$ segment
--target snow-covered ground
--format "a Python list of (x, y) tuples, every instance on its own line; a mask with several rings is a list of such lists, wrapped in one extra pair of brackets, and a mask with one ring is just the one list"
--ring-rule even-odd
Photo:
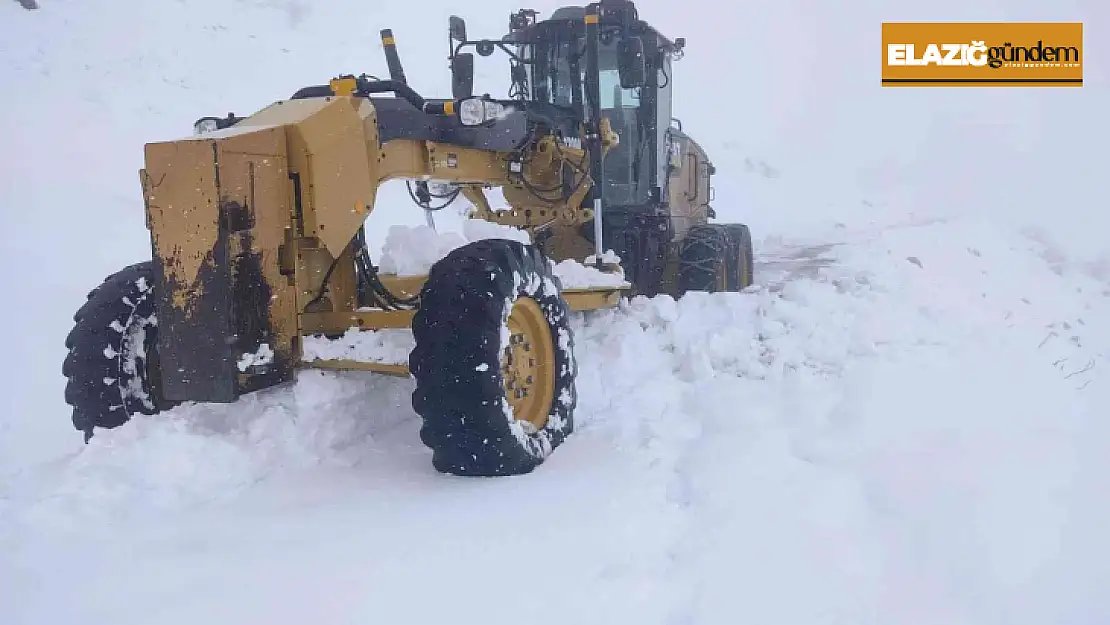
[[(375, 32), (394, 27), (410, 79), (424, 93), (447, 91), (441, 26), (459, 7), (437, 1), (408, 16), (402, 4), (369, 7), (353, 0), (192, 0), (118, 4), (103, 0), (41, 0), (38, 13), (0, 2), (0, 79), (20, 96), (0, 98), (3, 287), (9, 358), (3, 366), (7, 407), (0, 415), (0, 624), (488, 623), (1085, 625), (1110, 622), (1110, 315), (1107, 183), (1098, 166), (1107, 136), (1104, 7), (1098, 2), (918, 3), (686, 3), (677, 11), (662, 0), (643, 1), (643, 15), (692, 42), (676, 76), (678, 115), (718, 163), (716, 208), (723, 218), (756, 225), (758, 284), (744, 293), (633, 300), (617, 310), (575, 316), (580, 395), (577, 431), (532, 475), (490, 481), (435, 474), (409, 403), (410, 380), (308, 371), (291, 387), (262, 392), (229, 406), (187, 406), (104, 433), (83, 447), (62, 400), (60, 368), (71, 313), (103, 276), (148, 254), (136, 176), (143, 142), (178, 135), (198, 116), (251, 109), (342, 71), (383, 71)], [(1089, 23), (1088, 85), (1076, 90), (880, 90), (874, 62), (820, 73), (811, 66), (825, 43), (870, 50), (882, 19), (1080, 19)], [(381, 248), (390, 223), (423, 224), (401, 186), (386, 193), (368, 228)], [(516, 3), (496, 0), (466, 13), (472, 33), (499, 33)], [(719, 58), (743, 59), (735, 84), (721, 84)], [(768, 52), (797, 32), (810, 45)], [(336, 23), (362, 25), (361, 34), (337, 38)], [(479, 62), (479, 85), (504, 68)], [(444, 214), (444, 228), (465, 228)]]
[(989, 223), (960, 221), (917, 224), (814, 241), (793, 241), (760, 254), (765, 284), (741, 294), (633, 301), (619, 310), (579, 316), (575, 324), (580, 358), (578, 431), (538, 472), (525, 478), (487, 481), (446, 478), (432, 472), (408, 403), (409, 381), (309, 372), (293, 388), (266, 392), (227, 407), (188, 407), (95, 437), (88, 448), (18, 473), (7, 481), (3, 533), (5, 606), (19, 623), (507, 622), (766, 623), (1099, 623), (1110, 617), (1104, 590), (1110, 571), (1106, 549), (1110, 366), (1110, 286), (1067, 266), (1054, 269), (1042, 244)]

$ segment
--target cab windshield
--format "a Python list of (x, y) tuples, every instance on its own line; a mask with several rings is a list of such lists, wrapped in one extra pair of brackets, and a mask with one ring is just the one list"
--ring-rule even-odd
[[(599, 46), (599, 69), (600, 101), (602, 117), (608, 119), (614, 132), (620, 137), (620, 143), (606, 154), (603, 165), (605, 180), (604, 198), (609, 205), (634, 205), (647, 203), (650, 198), (650, 151), (653, 144), (650, 125), (651, 115), (646, 106), (642, 106), (640, 88), (626, 89), (620, 86), (618, 66), (618, 43), (615, 39)], [(580, 38), (555, 40), (536, 45), (534, 55), (539, 62), (532, 67), (531, 79), (533, 99), (582, 111), (585, 106), (584, 88), (585, 80), (585, 42)], [(576, 73), (578, 80), (571, 80)]]

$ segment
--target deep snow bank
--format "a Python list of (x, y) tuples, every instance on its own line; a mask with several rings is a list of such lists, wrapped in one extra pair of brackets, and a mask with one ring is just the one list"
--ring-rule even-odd
[[(535, 526), (516, 517), (542, 518), (559, 543), (528, 568), (532, 584), (561, 587), (570, 599), (533, 614), (533, 623), (604, 619), (644, 622), (777, 622), (990, 623), (1098, 622), (1110, 617), (1110, 606), (1099, 590), (1108, 570), (1106, 486), (1110, 369), (1110, 287), (1057, 258), (1042, 243), (989, 222), (924, 223), (873, 232), (844, 230), (839, 239), (788, 242), (759, 258), (764, 283), (741, 294), (634, 300), (617, 310), (578, 315), (575, 326), (580, 364), (578, 430), (535, 475), (512, 480), (458, 481), (433, 474), (409, 404), (410, 382), (355, 374), (305, 373), (294, 386), (259, 394), (231, 406), (188, 406), (99, 435), (79, 454), (19, 475), (0, 496), (0, 547), (15, 555), (0, 568), (19, 622), (60, 622), (90, 606), (111, 623), (143, 622), (152, 604), (119, 594), (118, 581), (143, 570), (142, 592), (174, 615), (166, 621), (260, 622), (275, 615), (311, 614), (324, 623), (371, 617), (399, 623), (482, 618), (507, 623), (529, 604), (523, 597), (486, 602), (488, 578), (535, 548)], [(66, 603), (27, 582), (53, 575), (62, 556), (68, 576), (83, 580)], [(444, 600), (412, 602), (416, 571)], [(431, 544), (424, 516), (450, 520), (451, 530)], [(278, 596), (264, 590), (273, 583), (310, 589)], [(129, 560), (115, 553), (124, 544), (143, 545)], [(244, 574), (258, 586), (223, 590)], [(196, 540), (210, 546), (200, 553), (187, 548)], [(269, 570), (276, 548), (283, 566)]]

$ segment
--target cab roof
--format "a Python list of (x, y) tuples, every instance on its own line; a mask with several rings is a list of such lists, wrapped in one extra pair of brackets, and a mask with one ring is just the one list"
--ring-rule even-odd
[[(584, 23), (587, 8), (580, 6), (567, 6), (555, 10), (549, 18), (538, 22), (533, 25), (514, 31), (504, 37), (503, 41), (511, 43), (533, 43), (551, 38), (552, 32), (557, 31), (577, 30), (580, 25)], [(654, 41), (655, 45), (668, 53), (676, 50), (675, 44), (643, 20), (636, 19), (633, 24), (633, 35), (638, 35), (645, 38), (645, 44), (649, 45)], [(601, 21), (601, 26), (614, 25), (620, 25), (619, 21), (603, 13)]]

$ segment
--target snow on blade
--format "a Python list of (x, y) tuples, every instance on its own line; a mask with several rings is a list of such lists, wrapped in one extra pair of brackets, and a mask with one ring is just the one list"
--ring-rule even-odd
[(244, 353), (241, 357), (237, 364), (239, 371), (244, 372), (252, 366), (264, 366), (272, 363), (275, 355), (272, 349), (268, 343), (262, 343), (254, 353)]
[(309, 362), (320, 360), (349, 360), (359, 362), (372, 362), (392, 364), (407, 364), (409, 355), (415, 345), (411, 330), (404, 329), (360, 330), (356, 328), (349, 328), (342, 336), (334, 339), (321, 335), (303, 337), (303, 360)]
[[(404, 276), (426, 275), (434, 264), (454, 250), (473, 241), (495, 238), (514, 240), (526, 244), (531, 242), (527, 232), (513, 227), (476, 219), (463, 221), (462, 232), (438, 232), (429, 226), (391, 226), (383, 247), (380, 268), (383, 273)], [(582, 289), (594, 287), (611, 287), (618, 288), (630, 286), (621, 275), (603, 272), (569, 259), (556, 264), (555, 271), (565, 289)], [(619, 262), (619, 258), (611, 250), (604, 255), (605, 262)]]
[[(601, 257), (601, 262), (607, 264), (617, 264), (621, 262), (621, 258), (612, 250), (606, 250)], [(587, 256), (584, 262), (587, 265), (595, 264), (598, 258), (596, 254), (592, 254)]]
[(567, 259), (555, 264), (554, 273), (559, 279), (564, 289), (581, 289), (599, 287), (628, 288), (632, 285), (624, 279), (623, 273), (610, 273), (601, 271), (594, 267), (587, 266), (572, 259)]

